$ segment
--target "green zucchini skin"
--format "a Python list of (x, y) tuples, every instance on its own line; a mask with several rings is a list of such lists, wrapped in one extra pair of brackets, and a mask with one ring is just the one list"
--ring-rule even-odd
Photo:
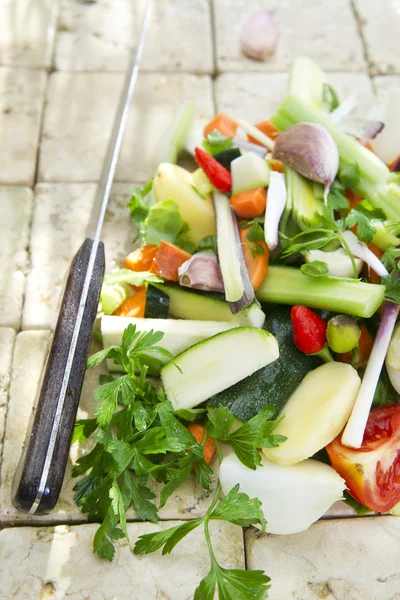
[(224, 166), (227, 170), (231, 171), (231, 162), (242, 155), (240, 149), (236, 148), (230, 148), (232, 149), (225, 150), (213, 156), (222, 166)]
[(168, 317), (170, 301), (169, 296), (161, 290), (149, 284), (147, 290), (146, 295), (145, 318), (160, 319), (165, 319)]
[(297, 349), (293, 341), (293, 331), (290, 316), (290, 307), (282, 306), (275, 306), (267, 316), (263, 328), (272, 333), (278, 341), (280, 353), (279, 359), (254, 373), (248, 377), (227, 389), (213, 396), (207, 403), (209, 407), (215, 408), (222, 404), (231, 410), (236, 417), (243, 421), (247, 421), (260, 412), (266, 404), (273, 404), (276, 409), (275, 417), (281, 412), (290, 396), (295, 390), (308, 372), (322, 364), (320, 357), (308, 356)]

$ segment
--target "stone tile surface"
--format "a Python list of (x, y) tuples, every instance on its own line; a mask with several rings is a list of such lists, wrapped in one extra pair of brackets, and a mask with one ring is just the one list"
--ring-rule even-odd
[[(0, 460), (2, 453), (2, 448), (4, 433), (4, 429), (7, 410), (10, 376), (13, 349), (15, 338), (15, 331), (10, 328), (0, 328)], [(1, 471), (1, 462), (0, 464), (0, 473)]]
[[(87, 598), (94, 600), (190, 600), (196, 587), (209, 570), (209, 555), (201, 528), (193, 532), (176, 546), (172, 554), (163, 556), (161, 552), (140, 556), (133, 556), (126, 539), (118, 541), (116, 554), (112, 563), (98, 558), (92, 551), (92, 540), (98, 525), (91, 524), (70, 527), (63, 525), (50, 528), (37, 528), (29, 527), (3, 530), (0, 534), (0, 574), (2, 583), (1, 596), (3, 600), (41, 598), (81, 600)], [(213, 527), (211, 535), (218, 559), (226, 568), (243, 568), (244, 562), (242, 531), (226, 522)], [(177, 524), (176, 522), (165, 522), (158, 525), (142, 523), (128, 525), (128, 533), (132, 546), (141, 534), (156, 532)]]
[(0, 64), (13, 66), (40, 67), (49, 67), (51, 63), (51, 57), (54, 39), (54, 29), (58, 11), (58, 0), (0, 0)]
[(364, 517), (351, 519), (337, 519), (329, 521), (319, 521), (307, 531), (299, 534), (288, 536), (267, 535), (260, 537), (254, 528), (249, 529), (245, 534), (246, 544), (247, 568), (264, 569), (271, 578), (272, 585), (268, 596), (270, 600), (313, 600), (320, 598), (331, 600), (400, 600), (400, 568), (398, 558), (400, 554), (400, 520), (395, 517)]
[(400, 5), (397, 1), (385, 0), (378, 2), (362, 0), (354, 0), (354, 2), (360, 23), (362, 32), (365, 42), (366, 52), (371, 73), (400, 73), (400, 57), (398, 56), (400, 21)]
[[(240, 117), (253, 122), (268, 119), (279, 106), (286, 96), (288, 83), (288, 73), (242, 73), (239, 78), (236, 73), (223, 73), (216, 78), (215, 87), (216, 102), (218, 112), (224, 111), (233, 116)], [(335, 89), (342, 100), (352, 92), (358, 93), (360, 100), (364, 103), (372, 96), (373, 92), (371, 81), (365, 73), (355, 73), (333, 72), (327, 74), (328, 80)]]
[[(126, 0), (102, 0), (95, 3), (79, 3), (63, 0), (59, 19), (55, 53), (55, 67), (60, 70), (85, 71), (124, 71), (128, 66), (131, 49), (137, 42), (145, 4), (144, 0), (138, 0), (133, 3)], [(210, 73), (213, 67), (210, 6), (208, 0), (164, 0), (160, 2), (153, 2), (141, 65), (144, 70), (165, 72), (172, 71), (181, 71), (201, 73)]]
[[(324, 68), (328, 70), (360, 71), (366, 68), (361, 40), (358, 34), (357, 23), (348, 0), (337, 0), (333, 2), (325, 0), (317, 4), (312, 0), (301, 0), (295, 4), (290, 0), (214, 0), (215, 29), (216, 35), (217, 66), (220, 71), (286, 71), (295, 57), (305, 55), (317, 61)], [(239, 37), (241, 28), (250, 16), (262, 10), (269, 10), (274, 13), (278, 23), (279, 37), (276, 51), (267, 61), (255, 61), (248, 58), (241, 53)], [(340, 27), (340, 43), (338, 35), (338, 27)]]
[[(14, 69), (0, 66), (0, 136), (2, 147), (0, 154), (0, 184), (8, 184), (33, 185), (39, 139), (39, 132), (43, 105), (46, 76), (44, 70)], [(1, 22), (1, 6), (0, 8), (0, 24)]]
[[(67, 270), (74, 255), (84, 238), (96, 190), (96, 184), (39, 184), (36, 188), (30, 247), (31, 261), (31, 268), (27, 276), (26, 293), (22, 323), (22, 329), (50, 328), (53, 324), (57, 311), (57, 304)], [(134, 226), (129, 217), (129, 212), (126, 206), (135, 184), (114, 184), (106, 214), (102, 235), (106, 252), (106, 269), (122, 266), (125, 256), (133, 249)]]
[[(8, 411), (4, 442), (0, 486), (0, 524), (37, 523), (60, 523), (81, 522), (87, 519), (75, 505), (73, 498), (73, 488), (76, 482), (71, 476), (71, 470), (78, 457), (88, 449), (75, 443), (71, 449), (62, 492), (55, 510), (50, 516), (33, 516), (18, 512), (11, 504), (11, 484), (24, 440), (45, 355), (49, 332), (44, 331), (24, 331), (18, 334), (15, 345)], [(189, 519), (203, 515), (211, 500), (212, 490), (208, 492), (196, 484), (195, 479), (191, 478), (173, 494), (160, 512), (160, 519)], [(88, 371), (86, 375), (78, 415), (79, 419), (92, 417), (94, 408), (93, 393), (99, 382), (99, 374), (107, 371), (102, 367)], [(101, 348), (94, 343), (91, 351), (96, 351)], [(133, 511), (128, 516), (131, 520), (136, 518)], [(157, 495), (158, 486), (154, 483), (153, 488)]]
[[(123, 74), (66, 73), (58, 72), (51, 76), (47, 93), (47, 106), (44, 117), (44, 124), (39, 163), (39, 181), (58, 182), (98, 181), (123, 80)], [(199, 117), (212, 115), (214, 111), (212, 96), (211, 79), (207, 76), (171, 74), (167, 75), (143, 73), (139, 76), (116, 174), (116, 181), (144, 181), (152, 176), (157, 150), (174, 111), (181, 102), (195, 101)]]
[(19, 329), (22, 308), (25, 278), (28, 262), (27, 250), (29, 238), (29, 231), (32, 209), (32, 193), (30, 189), (22, 187), (0, 186), (0, 205), (1, 209), (0, 228), (0, 238), (2, 242), (0, 246), (0, 259), (2, 266), (0, 273), (0, 325)]

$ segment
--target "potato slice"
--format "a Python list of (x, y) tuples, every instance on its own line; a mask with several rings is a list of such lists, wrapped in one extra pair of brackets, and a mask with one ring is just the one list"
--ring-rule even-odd
[(274, 434), (285, 435), (288, 439), (277, 448), (263, 449), (265, 456), (270, 460), (280, 465), (292, 465), (308, 458), (331, 442), (342, 430), (349, 418), (361, 383), (360, 379), (355, 369), (349, 365), (337, 362), (329, 362), (308, 373), (299, 386), (289, 399), (282, 412), (284, 417), (274, 430)]
[(171, 198), (179, 207), (180, 215), (188, 224), (190, 228), (188, 235), (197, 245), (203, 237), (214, 234), (216, 229), (215, 222), (215, 212), (211, 196), (206, 196), (202, 197), (195, 189), (191, 173), (177, 165), (166, 163), (162, 163), (159, 167), (153, 185), (153, 190), (157, 203)]

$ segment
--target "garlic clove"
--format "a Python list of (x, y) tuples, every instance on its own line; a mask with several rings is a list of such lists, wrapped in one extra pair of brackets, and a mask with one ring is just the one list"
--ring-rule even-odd
[(326, 201), (330, 186), (336, 176), (339, 166), (339, 155), (337, 147), (331, 135), (322, 125), (313, 123), (299, 123), (290, 127), (280, 134), (276, 140), (273, 152), (273, 158), (281, 161), (308, 179), (324, 184), (325, 188), (324, 197)]
[(250, 58), (262, 61), (275, 52), (278, 39), (278, 31), (275, 17), (270, 11), (261, 11), (252, 15), (243, 26), (240, 34), (241, 48), (243, 53)]

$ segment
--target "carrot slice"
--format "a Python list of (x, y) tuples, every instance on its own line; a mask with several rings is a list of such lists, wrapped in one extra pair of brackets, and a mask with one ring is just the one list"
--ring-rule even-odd
[(142, 247), (135, 250), (128, 255), (125, 260), (125, 267), (131, 270), (136, 271), (148, 271), (151, 267), (154, 257), (160, 246), (152, 245), (146, 245)]
[(224, 113), (220, 113), (215, 117), (205, 126), (204, 131), (204, 137), (206, 138), (210, 133), (216, 129), (223, 135), (227, 137), (235, 137), (237, 128), (237, 123), (227, 115)]
[[(216, 448), (215, 444), (213, 440), (210, 436), (207, 436), (204, 446), (204, 457), (207, 464), (210, 464), (212, 460), (215, 453)], [(188, 429), (192, 434), (198, 443), (201, 443), (204, 437), (205, 431), (205, 426), (203, 425), (193, 423), (188, 426)]]
[(135, 293), (131, 296), (126, 299), (122, 304), (113, 314), (117, 316), (144, 318), (146, 301), (146, 286), (135, 287)]
[(272, 159), (269, 163), (270, 166), (273, 171), (275, 171), (283, 173), (283, 164), (281, 161), (274, 159)]
[[(274, 140), (279, 136), (280, 132), (268, 121), (261, 121), (255, 125), (256, 128), (273, 140)], [(262, 145), (262, 144), (250, 136), (248, 136), (248, 140), (252, 143), (260, 145)]]
[(345, 195), (348, 200), (349, 200), (350, 204), (350, 209), (353, 209), (356, 205), (362, 201), (362, 198), (349, 189), (345, 190)]
[(154, 257), (150, 270), (153, 273), (168, 280), (177, 282), (179, 281), (178, 268), (191, 257), (191, 255), (173, 244), (165, 241), (162, 241)]
[(232, 208), (239, 217), (246, 218), (252, 218), (260, 216), (264, 214), (266, 206), (266, 200), (267, 196), (265, 188), (261, 187), (258, 187), (253, 189), (232, 195), (230, 199), (230, 203)]
[[(269, 250), (265, 242), (262, 241), (258, 242), (250, 242), (247, 237), (250, 227), (240, 229), (240, 236), (245, 260), (246, 264), (254, 290), (258, 289), (264, 279), (268, 269)], [(264, 250), (262, 253), (254, 252), (258, 245)]]

